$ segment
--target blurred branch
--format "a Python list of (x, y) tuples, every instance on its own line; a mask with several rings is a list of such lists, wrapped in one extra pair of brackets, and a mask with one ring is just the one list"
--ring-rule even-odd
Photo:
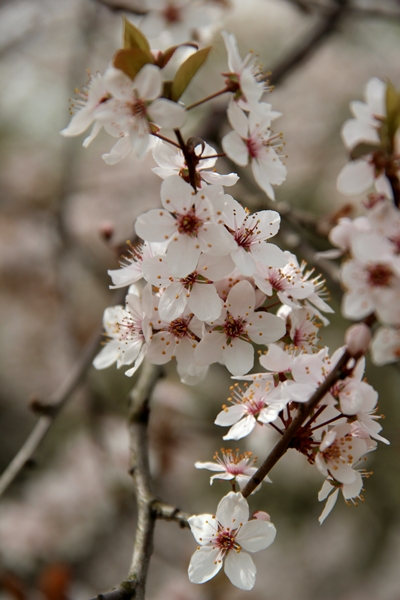
[(135, 15), (142, 16), (146, 15), (149, 11), (142, 8), (135, 7), (133, 2), (131, 2), (128, 0), (115, 0), (117, 1), (109, 0), (93, 0), (98, 4), (106, 6), (110, 11), (115, 12), (128, 12)]
[(310, 415), (325, 395), (336, 382), (350, 374), (354, 368), (356, 361), (354, 361), (354, 365), (349, 369), (347, 365), (351, 357), (347, 349), (341, 358), (307, 403), (300, 405), (298, 414), (272, 450), (262, 465), (251, 478), (243, 489), (242, 493), (244, 497), (248, 497), (258, 486), (264, 479), (273, 467), (286, 452), (292, 440), (298, 432), (305, 421)]
[(99, 347), (101, 339), (100, 333), (96, 333), (90, 340), (84, 349), (80, 359), (60, 387), (54, 394), (46, 404), (40, 402), (36, 400), (33, 405), (34, 411), (42, 413), (31, 433), (19, 451), (0, 477), (0, 496), (2, 495), (26, 464), (33, 456), (38, 447), (43, 440), (54, 421), (62, 409), (85, 378), (87, 372), (90, 367)]
[[(355, 4), (349, 4), (347, 7), (348, 12), (362, 17), (373, 18), (400, 19), (400, 11), (395, 11), (378, 5), (373, 7), (363, 6)], [(324, 3), (313, 0), (286, 0), (291, 4), (295, 5), (301, 12), (309, 14), (313, 12), (313, 11), (327, 14), (331, 11), (331, 7)]]
[(282, 81), (292, 70), (296, 68), (311, 56), (311, 55), (326, 38), (335, 31), (339, 21), (347, 10), (347, 0), (337, 0), (322, 17), (320, 23), (308, 34), (306, 38), (281, 61), (274, 67), (271, 68), (272, 74), (269, 78), (272, 85)]
[(153, 552), (153, 539), (156, 520), (161, 518), (179, 523), (181, 527), (187, 527), (189, 515), (156, 499), (153, 492), (148, 457), (148, 425), (150, 412), (149, 403), (152, 392), (158, 380), (162, 375), (162, 367), (145, 362), (142, 367), (138, 381), (130, 396), (128, 420), (130, 440), (131, 458), (130, 471), (134, 481), (138, 510), (138, 514), (132, 560), (127, 579), (112, 591), (96, 596), (97, 600), (127, 600), (133, 598), (137, 600), (144, 600), (147, 575), (150, 559)]

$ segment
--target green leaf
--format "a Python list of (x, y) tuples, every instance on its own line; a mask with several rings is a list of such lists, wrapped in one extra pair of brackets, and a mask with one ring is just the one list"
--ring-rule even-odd
[(147, 53), (151, 55), (151, 50), (150, 45), (147, 39), (142, 32), (131, 23), (124, 16), (124, 31), (123, 35), (124, 41), (124, 49), (134, 48), (138, 48)]
[(113, 62), (114, 67), (121, 70), (129, 77), (133, 80), (144, 65), (153, 63), (149, 59), (148, 54), (137, 48), (130, 48), (117, 51), (114, 57)]
[(206, 47), (192, 54), (179, 68), (175, 75), (173, 82), (171, 99), (174, 101), (178, 101), (197, 72), (205, 62), (212, 47)]
[(350, 156), (352, 160), (356, 160), (365, 155), (372, 153), (381, 148), (381, 144), (373, 144), (365, 142), (362, 142), (358, 144), (351, 150)]
[(393, 139), (400, 124), (400, 94), (389, 80), (387, 87), (386, 96), (387, 124), (387, 132), (390, 143), (393, 145)]
[(171, 80), (167, 80), (163, 82), (163, 88), (162, 97), (167, 99), (171, 99), (172, 91), (172, 86), (173, 82)]

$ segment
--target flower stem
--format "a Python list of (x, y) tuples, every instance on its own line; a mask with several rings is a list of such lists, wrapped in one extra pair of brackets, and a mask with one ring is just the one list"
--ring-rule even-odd
[(158, 133), (156, 133), (152, 132), (152, 135), (178, 148), (181, 149), (181, 147), (179, 144), (172, 140)]
[(225, 88), (198, 101), (186, 107), (186, 111), (190, 110), (208, 101), (225, 93), (229, 91), (229, 88), (225, 87), (227, 88)]

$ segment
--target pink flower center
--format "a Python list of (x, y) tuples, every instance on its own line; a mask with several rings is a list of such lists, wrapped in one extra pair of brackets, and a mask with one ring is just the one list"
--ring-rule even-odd
[(217, 535), (217, 539), (215, 541), (215, 545), (225, 554), (230, 550), (235, 549), (238, 553), (242, 547), (235, 542), (235, 537), (237, 530), (232, 531), (228, 528), (224, 530), (220, 524), (219, 526), (219, 530)]
[(253, 240), (258, 232), (257, 229), (258, 221), (252, 228), (248, 228), (243, 224), (239, 230), (235, 232), (234, 237), (235, 241), (237, 242), (238, 246), (242, 247), (246, 250), (249, 250)]
[(142, 99), (138, 99), (133, 101), (131, 105), (131, 109), (133, 116), (143, 116), (143, 118), (146, 114), (146, 106)]
[(230, 339), (244, 336), (247, 332), (245, 325), (246, 322), (241, 318), (235, 319), (232, 315), (228, 315), (223, 327), (224, 332), (228, 339), (228, 344)]
[(246, 140), (246, 144), (248, 149), (249, 155), (250, 153), (251, 158), (257, 158), (260, 154), (260, 144), (255, 138), (251, 137), (247, 139)]
[(181, 283), (187, 288), (191, 289), (196, 282), (197, 278), (197, 272), (190, 273), (187, 277), (180, 279), (180, 283)]
[(367, 268), (369, 284), (373, 287), (386, 287), (390, 285), (393, 274), (391, 268), (384, 264), (375, 264)]
[(196, 237), (197, 233), (203, 222), (196, 214), (193, 208), (186, 213), (177, 216), (177, 220), (178, 232), (182, 234), (190, 235), (192, 237)]
[(186, 336), (191, 335), (188, 326), (189, 320), (181, 318), (177, 318), (169, 324), (168, 331), (176, 337), (180, 339)]

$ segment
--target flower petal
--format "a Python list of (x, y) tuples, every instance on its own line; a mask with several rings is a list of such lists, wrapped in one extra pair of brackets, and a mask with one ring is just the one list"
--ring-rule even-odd
[(256, 574), (256, 568), (251, 556), (244, 552), (237, 553), (230, 551), (225, 560), (224, 570), (231, 583), (240, 589), (246, 590), (250, 590), (254, 587)]

